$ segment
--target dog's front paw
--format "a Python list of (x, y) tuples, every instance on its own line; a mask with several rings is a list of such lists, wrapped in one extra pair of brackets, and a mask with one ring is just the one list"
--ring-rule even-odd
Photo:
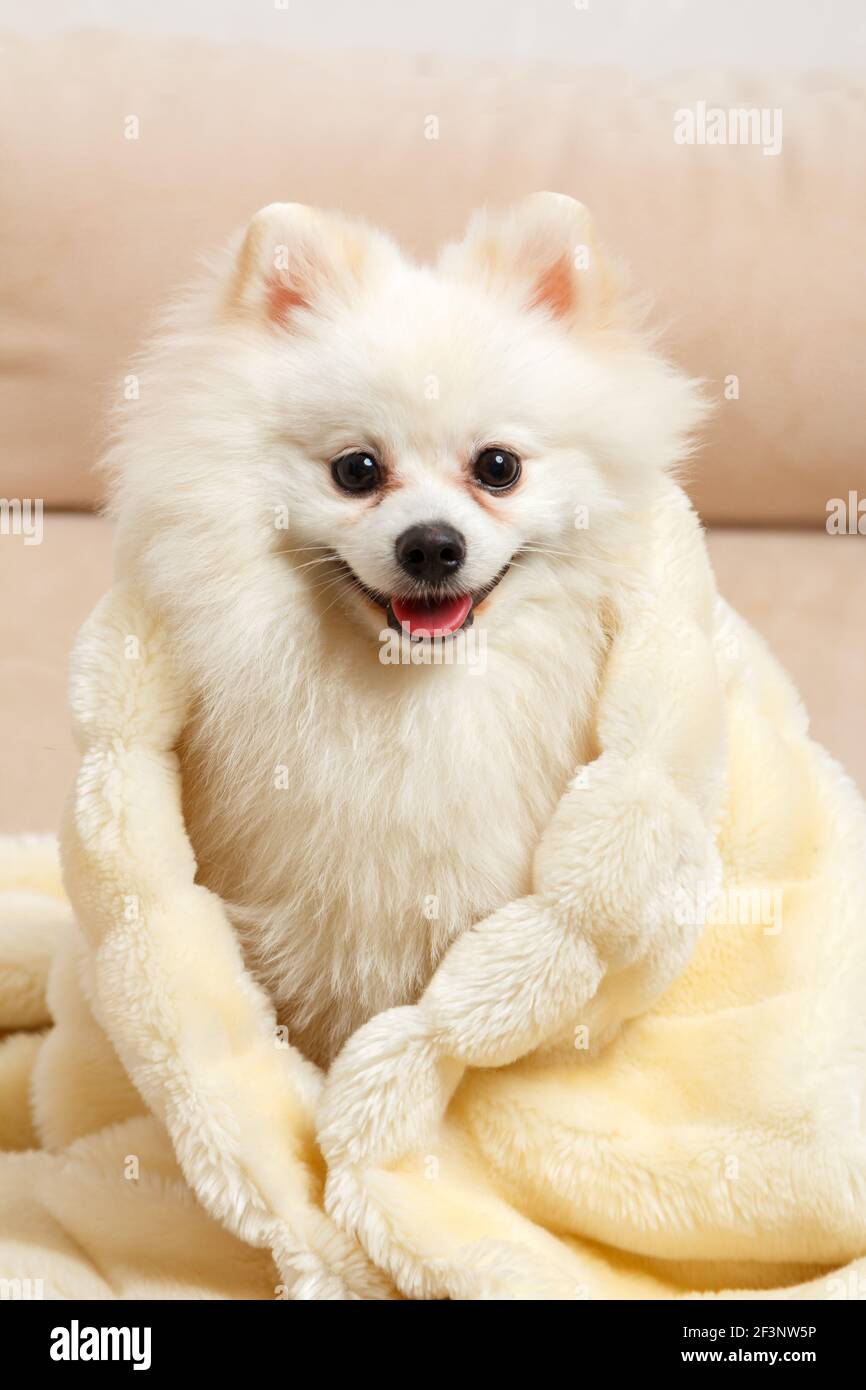
[(421, 1148), (432, 1139), (464, 1068), (457, 1060), (444, 1056), (422, 1010), (415, 1005), (388, 1010), (373, 1018), (349, 1039), (329, 1071), (318, 1109), (319, 1144), (330, 1167), (347, 1164), (385, 1165)]

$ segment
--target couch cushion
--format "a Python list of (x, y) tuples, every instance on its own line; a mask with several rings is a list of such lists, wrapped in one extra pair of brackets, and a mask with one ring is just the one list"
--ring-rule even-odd
[(866, 540), (860, 537), (783, 531), (713, 529), (709, 535), (709, 548), (720, 592), (760, 632), (792, 677), (809, 712), (812, 735), (839, 760), (866, 794), (866, 663), (862, 654), (863, 613), (866, 606)]
[[(283, 199), (343, 207), (380, 221), (422, 255), (459, 230), (472, 207), (486, 200), (499, 205), (540, 187), (570, 192), (590, 205), (605, 239), (632, 262), (637, 285), (655, 293), (670, 349), (689, 370), (705, 378), (720, 409), (691, 486), (707, 520), (823, 523), (826, 499), (866, 488), (861, 421), (866, 269), (861, 240), (866, 217), (866, 112), (862, 83), (827, 76), (739, 78), (709, 71), (656, 82), (624, 74), (390, 56), (382, 62), (293, 53), (285, 49), (88, 33), (56, 39), (0, 41), (0, 120), (5, 131), (0, 180), (10, 192), (0, 233), (0, 496), (35, 497), (60, 505), (89, 503), (98, 491), (89, 467), (101, 444), (103, 414), (121, 392), (126, 360), (162, 298), (189, 274), (199, 253), (221, 240), (263, 203)], [(782, 109), (782, 153), (767, 157), (760, 146), (674, 143), (674, 113), (702, 101), (721, 107)], [(721, 387), (729, 374), (739, 378), (739, 399), (726, 401)]]
[(67, 710), (67, 662), (72, 643), (81, 622), (110, 583), (111, 526), (104, 519), (91, 515), (48, 513), (44, 516), (42, 544), (26, 546), (20, 536), (0, 536), (0, 592), (5, 597), (0, 614), (0, 727), (3, 731), (3, 764), (0, 779), (0, 833), (29, 830), (57, 830), (64, 801), (71, 788), (78, 762)]
[[(78, 765), (66, 708), (66, 664), (76, 630), (110, 581), (110, 525), (105, 519), (85, 515), (47, 514), (42, 545), (25, 546), (19, 537), (0, 537), (0, 590), (7, 600), (0, 612), (0, 724), (5, 734), (0, 795), (0, 832), (55, 829)], [(860, 645), (866, 578), (859, 538), (779, 532), (718, 530), (710, 534), (710, 549), (723, 593), (767, 638), (796, 680), (812, 716), (813, 732), (866, 788), (866, 729), (862, 718), (866, 700), (866, 669)]]

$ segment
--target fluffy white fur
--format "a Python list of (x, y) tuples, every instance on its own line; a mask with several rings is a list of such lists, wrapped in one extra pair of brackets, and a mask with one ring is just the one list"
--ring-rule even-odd
[[(294, 1041), (325, 1063), (354, 1028), (384, 1008), (415, 1001), (450, 943), (471, 925), (527, 892), (538, 840), (572, 775), (594, 756), (591, 714), (623, 575), (632, 567), (646, 513), (667, 470), (681, 458), (699, 409), (694, 389), (656, 357), (602, 259), (581, 206), (557, 195), (538, 195), (502, 217), (479, 216), (433, 268), (415, 266), (381, 233), (334, 215), (286, 204), (268, 207), (168, 320), (139, 366), (140, 397), (127, 407), (112, 455), (119, 577), (132, 581), (165, 622), (194, 701), (182, 748), (186, 817), (202, 880), (228, 902), (250, 963), (273, 996)], [(479, 591), (511, 560), (512, 569), (474, 616), (487, 667), (380, 664), (382, 614), (357, 593), (330, 556), (340, 556), (369, 588), (389, 594), (407, 585), (395, 566), (394, 541), (407, 525), (444, 519), (464, 533), (469, 551), (461, 587)], [(382, 498), (345, 497), (332, 483), (328, 462), (351, 447), (371, 447), (388, 463), (392, 485)], [(496, 499), (466, 485), (466, 463), (488, 442), (511, 448), (525, 460), (515, 494)]]

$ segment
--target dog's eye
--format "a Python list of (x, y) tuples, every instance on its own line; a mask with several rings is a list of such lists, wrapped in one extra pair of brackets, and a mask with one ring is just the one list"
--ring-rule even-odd
[(489, 490), (500, 491), (512, 487), (519, 478), (521, 470), (520, 460), (511, 452), (497, 448), (489, 448), (480, 452), (473, 465), (474, 476), (481, 485)]
[(370, 492), (380, 485), (381, 471), (379, 464), (372, 455), (364, 451), (358, 451), (343, 456), (335, 460), (330, 467), (335, 482), (342, 490), (356, 494)]

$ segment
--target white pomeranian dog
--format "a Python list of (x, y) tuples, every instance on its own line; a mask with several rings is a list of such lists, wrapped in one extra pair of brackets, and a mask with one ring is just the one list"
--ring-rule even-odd
[(117, 529), (117, 571), (139, 587), (167, 624), (195, 709), (181, 745), (186, 821), (203, 881), (225, 899), (251, 970), (268, 989), (294, 1043), (325, 1066), (353, 1030), (380, 1010), (417, 999), (449, 944), (470, 925), (528, 891), (538, 838), (570, 781), (595, 754), (592, 716), (612, 629), (608, 593), (627, 568), (665, 474), (685, 455), (702, 407), (694, 385), (659, 358), (593, 240), (584, 208), (567, 197), (540, 193), (499, 217), (481, 212), (432, 267), (414, 265), (385, 234), (345, 217), (291, 204), (268, 206), (169, 317), (139, 365), (140, 397), (127, 405), (109, 458)]

